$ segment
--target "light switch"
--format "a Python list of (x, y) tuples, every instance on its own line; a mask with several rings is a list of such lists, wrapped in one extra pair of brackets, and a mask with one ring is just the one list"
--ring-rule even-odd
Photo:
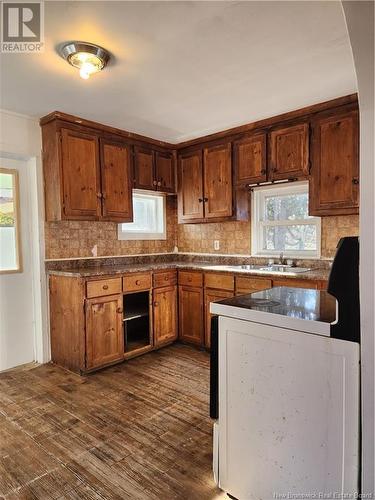
[(218, 240), (214, 240), (214, 250), (219, 250), (220, 248), (220, 241)]

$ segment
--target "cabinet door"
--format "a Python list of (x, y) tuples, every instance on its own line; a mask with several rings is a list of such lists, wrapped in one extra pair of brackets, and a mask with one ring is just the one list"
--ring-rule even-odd
[(100, 177), (99, 154), (99, 142), (97, 136), (89, 134), (73, 131), (66, 129), (62, 129), (61, 134), (61, 139), (63, 191), (63, 203), (64, 219), (97, 220), (101, 215), (101, 196)]
[(178, 216), (179, 222), (184, 222), (199, 219), (203, 219), (204, 215), (203, 200), (203, 182), (202, 159), (202, 154), (200, 150), (179, 157), (178, 172)]
[(359, 195), (359, 134), (358, 111), (354, 110), (349, 112), (323, 117), (317, 117), (313, 124), (312, 149), (312, 163), (310, 189), (310, 215), (333, 215), (358, 213)]
[(232, 177), (231, 148), (231, 143), (221, 145), (204, 149), (204, 214), (206, 219), (212, 219), (216, 218), (229, 217), (233, 215), (233, 200)]
[(115, 295), (86, 300), (86, 366), (88, 369), (105, 365), (112, 362), (123, 359), (124, 353), (124, 345), (122, 323), (123, 316), (122, 295)]
[(306, 122), (297, 125), (280, 128), (271, 131), (269, 138), (269, 172), (270, 180), (282, 180), (290, 178), (304, 178), (308, 176), (309, 170), (309, 126)]
[(135, 147), (134, 150), (134, 187), (140, 189), (152, 190), (156, 190), (156, 182), (154, 174), (154, 154), (152, 150), (147, 148)]
[(132, 196), (132, 170), (129, 147), (123, 144), (106, 141), (101, 141), (101, 169), (103, 218), (107, 220), (112, 220), (124, 222), (131, 222), (133, 219)]
[(162, 192), (175, 193), (175, 175), (174, 162), (172, 153), (156, 152), (155, 155), (155, 176), (157, 183), (157, 189)]
[(219, 300), (233, 297), (233, 292), (225, 290), (220, 290), (206, 289), (204, 293), (205, 309), (205, 346), (210, 348), (211, 344), (211, 319), (213, 315), (210, 312), (210, 303)]
[(204, 341), (204, 328), (203, 305), (203, 288), (191, 287), (180, 285), (179, 288), (179, 337), (184, 341), (200, 345), (203, 345)]
[(153, 290), (153, 296), (154, 300), (153, 304), (154, 318), (154, 342), (156, 346), (175, 339), (177, 338), (177, 286), (171, 286)]
[(273, 287), (287, 287), (298, 288), (315, 289), (319, 289), (319, 281), (312, 280), (308, 280), (286, 279), (277, 279), (273, 281)]
[(267, 162), (266, 153), (266, 134), (257, 134), (237, 141), (234, 144), (234, 160), (235, 184), (238, 186), (266, 181), (267, 177), (266, 162)]

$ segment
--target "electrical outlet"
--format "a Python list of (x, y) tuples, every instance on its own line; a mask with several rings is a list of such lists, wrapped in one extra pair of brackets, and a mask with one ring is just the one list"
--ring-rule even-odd
[(220, 241), (218, 240), (214, 240), (214, 250), (219, 250), (220, 248)]

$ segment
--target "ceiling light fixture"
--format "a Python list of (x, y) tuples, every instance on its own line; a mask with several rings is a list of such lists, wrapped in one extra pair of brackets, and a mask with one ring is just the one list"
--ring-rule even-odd
[(60, 53), (63, 58), (70, 64), (78, 69), (82, 79), (88, 79), (90, 75), (99, 72), (106, 66), (110, 59), (110, 53), (105, 49), (97, 45), (85, 42), (72, 41), (74, 42), (69, 42), (62, 46)]

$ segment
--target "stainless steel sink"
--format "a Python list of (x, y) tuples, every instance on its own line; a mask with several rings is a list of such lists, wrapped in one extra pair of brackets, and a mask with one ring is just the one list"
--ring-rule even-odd
[(307, 272), (311, 268), (296, 267), (285, 265), (256, 265), (252, 264), (250, 265), (240, 265), (224, 266), (230, 269), (234, 269), (260, 272), (270, 274), (281, 273), (286, 275), (290, 275)]

